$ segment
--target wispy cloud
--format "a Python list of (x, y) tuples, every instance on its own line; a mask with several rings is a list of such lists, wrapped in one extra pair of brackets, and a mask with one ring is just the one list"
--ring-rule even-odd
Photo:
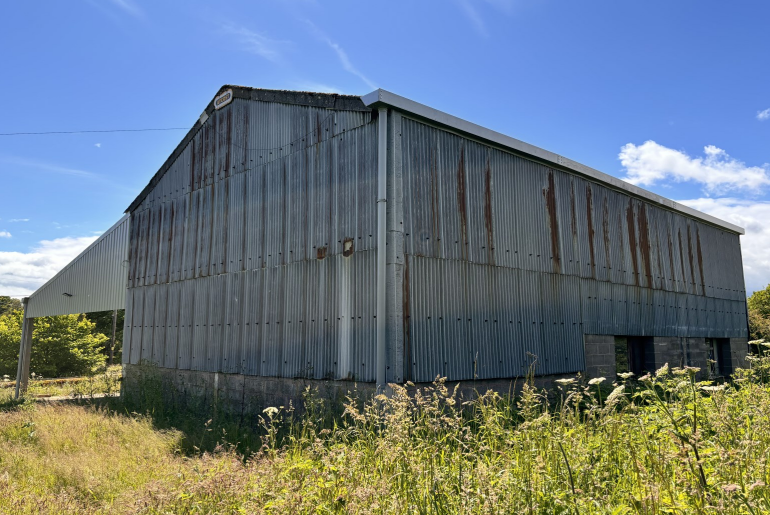
[(759, 121), (764, 121), (770, 119), (770, 108), (769, 108), (762, 111), (758, 111), (756, 117)]
[(96, 239), (97, 235), (87, 237), (68, 237), (41, 241), (28, 252), (0, 252), (0, 295), (7, 295), (16, 296), (29, 295), (59, 271)]
[(472, 0), (457, 0), (457, 3), (466, 17), (471, 23), (476, 31), (483, 37), (488, 37), (489, 35), (484, 22), (476, 7), (473, 5)]
[(634, 184), (647, 186), (668, 181), (677, 182), (692, 182), (701, 184), (707, 194), (716, 194), (740, 190), (755, 194), (770, 184), (770, 165), (750, 166), (730, 156), (723, 150), (712, 145), (704, 147), (704, 157), (692, 157), (682, 151), (668, 148), (653, 141), (648, 141), (638, 146), (630, 143), (623, 146), (618, 157), (627, 173), (625, 180)]
[(101, 148), (101, 145), (103, 144), (99, 143), (95, 143), (94, 146), (98, 148)]
[(344, 49), (330, 38), (312, 22), (308, 20), (305, 20), (315, 34), (317, 38), (326, 43), (336, 54), (344, 70), (354, 75), (364, 82), (370, 88), (375, 89), (379, 86), (367, 77), (353, 65)]
[(82, 177), (95, 178), (99, 176), (91, 172), (79, 169), (62, 166), (55, 164), (37, 160), (17, 157), (4, 157), (0, 161), (8, 165), (24, 168), (27, 170), (36, 170), (46, 172)]
[(479, 35), (485, 38), (489, 38), (489, 32), (485, 23), (479, 6), (485, 4), (490, 6), (497, 11), (505, 15), (513, 15), (514, 7), (520, 0), (454, 0), (461, 11)]
[(11, 238), (12, 236), (10, 232), (4, 231), (0, 231), (0, 238)]
[(133, 1), (129, 0), (110, 0), (111, 3), (130, 15), (137, 17), (143, 16), (143, 12)]
[(28, 222), (31, 220), (27, 218), (15, 218), (13, 219), (9, 219), (8, 222), (11, 223), (24, 222)]
[(291, 41), (273, 39), (265, 35), (231, 23), (221, 24), (222, 30), (227, 34), (236, 39), (242, 47), (242, 50), (258, 55), (268, 60), (275, 62), (281, 61), (283, 57), (283, 53), (287, 47), (291, 45)]
[(104, 14), (116, 20), (120, 19), (119, 13), (126, 14), (134, 18), (141, 19), (145, 18), (145, 12), (132, 0), (86, 0), (91, 6), (99, 10)]

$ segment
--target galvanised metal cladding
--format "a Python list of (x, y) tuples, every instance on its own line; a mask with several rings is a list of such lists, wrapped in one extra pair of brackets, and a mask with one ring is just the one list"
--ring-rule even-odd
[(145, 359), (172, 368), (271, 376), (375, 380), (375, 329), (376, 125), (369, 110), (343, 110), (238, 98), (220, 111), (211, 111), (207, 120), (133, 208), (125, 333), (124, 362), (136, 364)]
[(130, 218), (127, 214), (103, 234), (92, 244), (63, 269), (30, 296), (26, 313), (28, 318), (68, 314), (75, 314), (124, 308), (126, 280), (128, 268), (128, 251)]
[(747, 337), (744, 284), (738, 235), (649, 203), (592, 181), (403, 116), (400, 133), (406, 267), (405, 306), (405, 379), (431, 382), (438, 374), (456, 380), (523, 376), (534, 365), (537, 374), (569, 373), (584, 370), (583, 334), (713, 337)]

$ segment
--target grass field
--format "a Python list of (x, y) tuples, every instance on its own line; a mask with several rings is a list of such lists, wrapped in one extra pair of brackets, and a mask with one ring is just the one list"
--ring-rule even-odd
[(309, 392), (307, 413), (301, 417), (276, 407), (265, 410), (259, 427), (242, 427), (217, 420), (200, 421), (177, 414), (138, 415), (113, 399), (82, 403), (4, 402), (0, 421), (0, 513), (668, 513), (770, 513), (770, 387), (766, 383), (768, 363), (758, 359), (731, 384), (696, 383), (692, 369), (664, 369), (642, 378), (619, 378), (615, 385), (563, 381), (558, 390), (549, 394), (525, 385), (519, 397), (510, 401), (490, 392), (473, 401), (462, 400), (440, 383), (421, 391), (397, 387), (390, 399), (383, 396), (368, 403), (350, 402), (343, 417), (330, 417), (328, 408)]

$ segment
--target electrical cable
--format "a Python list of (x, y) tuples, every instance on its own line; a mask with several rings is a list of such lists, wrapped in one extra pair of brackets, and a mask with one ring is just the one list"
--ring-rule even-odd
[(22, 132), (0, 133), (0, 136), (36, 135), (68, 134), (97, 133), (135, 132), (158, 131), (185, 130), (189, 130), (189, 128), (183, 128), (156, 128), (134, 129), (124, 129), (102, 130), (92, 130), (70, 131), (59, 131), (37, 132)]

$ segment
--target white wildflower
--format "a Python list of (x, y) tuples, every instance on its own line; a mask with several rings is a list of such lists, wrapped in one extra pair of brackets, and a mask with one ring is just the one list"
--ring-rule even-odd
[(611, 392), (607, 398), (606, 402), (608, 403), (612, 403), (619, 399), (623, 394), (625, 389), (625, 385), (621, 385), (619, 386), (618, 386)]
[(705, 391), (711, 392), (715, 392), (724, 390), (728, 387), (724, 383), (720, 385), (711, 385), (701, 386), (701, 389)]
[(635, 374), (632, 372), (626, 372), (622, 373), (618, 373), (617, 375), (623, 379), (628, 379), (634, 376)]
[(575, 379), (573, 378), (562, 378), (564, 379), (559, 379), (555, 380), (555, 382), (563, 386), (569, 385), (575, 383)]
[(274, 407), (268, 407), (263, 410), (263, 414), (264, 413), (271, 417), (275, 416), (279, 411), (278, 408)]
[(669, 367), (668, 363), (666, 363), (655, 372), (655, 376), (658, 377), (668, 375), (669, 371)]
[(590, 380), (588, 382), (589, 385), (598, 385), (604, 382), (607, 379), (604, 377), (598, 377)]

